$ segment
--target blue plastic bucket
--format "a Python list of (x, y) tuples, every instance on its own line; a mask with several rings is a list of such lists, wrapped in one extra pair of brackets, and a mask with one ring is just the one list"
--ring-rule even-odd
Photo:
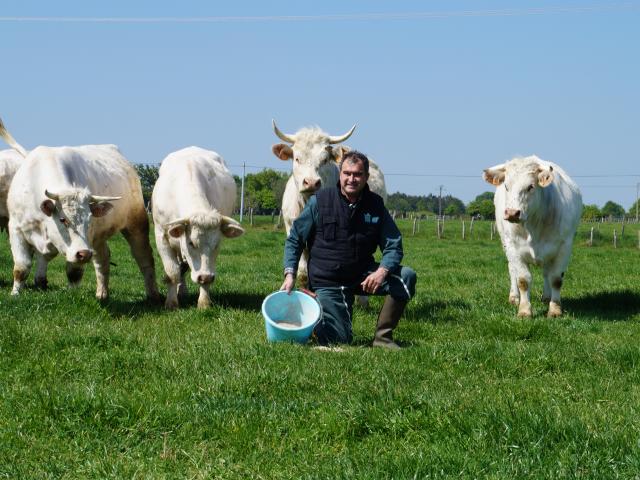
[(265, 320), (267, 339), (274, 342), (283, 341), (292, 341), (300, 343), (306, 343), (311, 335), (314, 327), (321, 317), (322, 311), (320, 304), (314, 297), (301, 291), (294, 290), (289, 295), (284, 291), (277, 291), (267, 296), (262, 303), (262, 314)]

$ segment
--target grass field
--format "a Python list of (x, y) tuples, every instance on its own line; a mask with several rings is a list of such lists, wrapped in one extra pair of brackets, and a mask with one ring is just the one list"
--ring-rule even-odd
[[(175, 313), (145, 302), (142, 281), (122, 237), (114, 237), (110, 301), (100, 305), (94, 298), (95, 279), (90, 267), (79, 290), (67, 290), (60, 258), (51, 264), (47, 292), (27, 287), (17, 299), (10, 296), (12, 263), (6, 235), (0, 237), (0, 478), (496, 478), (638, 478), (640, 467), (640, 304), (638, 225), (628, 225), (615, 250), (611, 241), (614, 225), (598, 224), (593, 247), (587, 246), (590, 225), (581, 225), (563, 292), (564, 317), (550, 321), (540, 300), (533, 301), (534, 318), (516, 319), (514, 306), (509, 305), (507, 265), (498, 240), (489, 240), (489, 223), (477, 222), (471, 239), (461, 240), (459, 222), (446, 223), (444, 240), (435, 239), (435, 223), (423, 223), (414, 237), (410, 219), (398, 222), (405, 235), (405, 263), (418, 271), (418, 291), (395, 335), (407, 348), (397, 353), (368, 348), (381, 299), (372, 299), (370, 310), (356, 309), (354, 321), (355, 344), (341, 352), (324, 352), (297, 345), (267, 343), (260, 308), (263, 297), (280, 286), (283, 231), (275, 231), (265, 216), (243, 236), (223, 244), (210, 311), (196, 310), (196, 288), (192, 285), (187, 303)], [(540, 298), (542, 286), (540, 271), (535, 270), (533, 299)], [(159, 259), (156, 276), (162, 279)]]

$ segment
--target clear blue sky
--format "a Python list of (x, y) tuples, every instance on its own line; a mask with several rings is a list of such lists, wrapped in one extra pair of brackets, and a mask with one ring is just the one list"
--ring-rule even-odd
[[(272, 117), (286, 133), (315, 124), (332, 134), (343, 133), (355, 123), (359, 126), (348, 144), (369, 154), (385, 170), (388, 190), (417, 195), (437, 193), (438, 188), (467, 202), (491, 187), (481, 180), (482, 169), (518, 155), (534, 154), (563, 166), (581, 187), (586, 204), (615, 200), (627, 209), (634, 202), (640, 175), (640, 1), (432, 1), (216, 2), (183, 0), (179, 2), (121, 1), (100, 2), (4, 0), (0, 15), (0, 41), (3, 64), (0, 85), (0, 117), (23, 146), (116, 143), (134, 163), (158, 163), (169, 153), (191, 144), (220, 152), (238, 175), (243, 164), (285, 169), (290, 166), (272, 156), (270, 146), (278, 141), (271, 129)], [(60, 21), (92, 16), (96, 21)], [(160, 17), (168, 21), (148, 21)]]

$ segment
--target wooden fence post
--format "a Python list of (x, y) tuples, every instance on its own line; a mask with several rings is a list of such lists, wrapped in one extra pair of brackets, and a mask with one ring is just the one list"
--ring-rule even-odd
[(613, 231), (613, 242), (614, 248), (617, 248), (617, 233), (615, 228)]
[(474, 219), (476, 218), (472, 217), (470, 223), (469, 232), (470, 238), (473, 234)]
[(591, 227), (590, 231), (590, 235), (589, 246), (592, 247), (593, 245), (593, 239), (594, 231), (594, 227)]
[(253, 208), (250, 208), (250, 226), (253, 226), (254, 225), (253, 220)]
[(463, 219), (462, 224), (462, 240), (465, 240), (465, 222)]
[(418, 219), (414, 218), (413, 223), (412, 235), (415, 236), (416, 230), (416, 224), (417, 220)]
[(493, 222), (491, 222), (490, 227), (490, 239), (493, 240), (494, 236), (494, 226)]

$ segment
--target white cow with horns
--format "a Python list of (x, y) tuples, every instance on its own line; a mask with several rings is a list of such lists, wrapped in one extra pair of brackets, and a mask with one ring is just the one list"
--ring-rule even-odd
[(222, 157), (216, 153), (197, 147), (189, 147), (168, 155), (162, 162), (152, 196), (153, 215), (157, 248), (162, 259), (169, 287), (165, 305), (168, 309), (178, 308), (178, 293), (185, 293), (184, 275), (187, 269), (191, 269), (191, 280), (199, 285), (198, 308), (205, 308), (211, 305), (208, 288), (214, 281), (216, 274), (216, 261), (223, 237), (233, 238), (242, 235), (244, 231), (240, 224), (230, 217), (236, 200), (236, 184)]
[[(282, 215), (288, 236), (294, 220), (299, 216), (311, 195), (324, 186), (331, 186), (336, 185), (339, 179), (339, 171), (338, 166), (342, 156), (351, 149), (344, 145), (338, 145), (348, 139), (354, 133), (355, 125), (345, 134), (338, 136), (332, 136), (324, 132), (318, 127), (309, 127), (300, 129), (294, 134), (286, 134), (280, 131), (273, 120), (273, 128), (276, 135), (286, 143), (273, 145), (272, 151), (277, 158), (284, 161), (293, 160), (292, 173), (286, 185), (282, 201)], [(371, 190), (379, 195), (386, 201), (387, 195), (383, 174), (377, 165), (370, 159), (368, 184)], [(300, 285), (306, 286), (308, 281), (307, 272), (308, 253), (305, 249), (300, 260), (297, 273), (297, 278)]]
[(509, 302), (518, 306), (518, 316), (528, 317), (532, 315), (530, 296), (532, 278), (529, 268), (530, 264), (541, 265), (544, 271), (543, 302), (549, 302), (548, 317), (556, 317), (562, 315), (560, 292), (570, 257), (573, 241), (581, 215), (582, 201), (578, 187), (568, 175), (557, 165), (534, 156), (515, 158), (508, 162), (484, 170), (483, 178), (497, 188), (494, 198), (496, 223), (507, 258), (510, 278)]
[(38, 147), (28, 153), (17, 143), (0, 122), (0, 136), (25, 158), (14, 177), (8, 193), (7, 204), (10, 218), (8, 226), (12, 253), (14, 261), (12, 294), (17, 295), (23, 286), (30, 270), (34, 252), (37, 259), (35, 286), (46, 288), (47, 263), (59, 253), (66, 258), (66, 273), (70, 286), (79, 285), (86, 264), (93, 259), (97, 281), (96, 297), (101, 300), (107, 299), (110, 264), (110, 252), (106, 240), (118, 232), (122, 232), (143, 275), (147, 296), (155, 301), (160, 299), (155, 278), (154, 262), (148, 236), (149, 228), (143, 201), (140, 180), (135, 170), (114, 145), (89, 145), (73, 147)]

